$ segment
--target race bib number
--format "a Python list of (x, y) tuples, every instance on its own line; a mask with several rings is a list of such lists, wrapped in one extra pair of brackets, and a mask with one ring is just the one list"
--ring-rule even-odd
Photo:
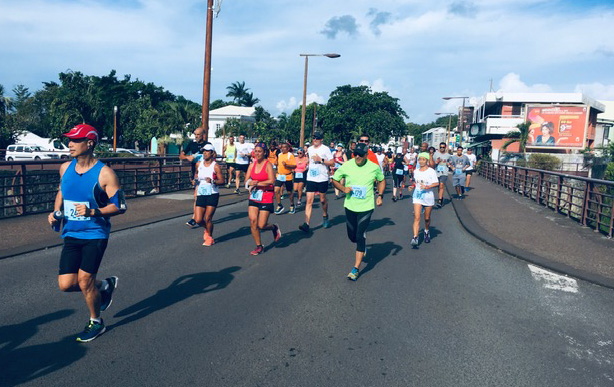
[(287, 179), (286, 175), (281, 174), (277, 176), (277, 180), (281, 182), (285, 182)]
[(409, 166), (406, 165), (406, 167), (405, 165), (403, 170), (405, 171), (409, 171)]
[(425, 191), (420, 188), (416, 187), (414, 190), (413, 194), (413, 198), (416, 199), (420, 200), (423, 199)]
[(257, 201), (262, 201), (263, 199), (263, 191), (258, 189), (252, 189), (251, 193), (250, 194), (250, 200)]
[(367, 187), (365, 186), (351, 186), (352, 192), (352, 197), (358, 199), (366, 199), (367, 191)]
[(447, 166), (445, 165), (438, 165), (437, 167), (437, 171), (441, 173), (443, 173), (447, 172)]
[(402, 169), (396, 169), (395, 173), (397, 174), (395, 175), (402, 175), (404, 174), (404, 170)]
[(340, 168), (342, 164), (338, 163), (335, 163), (335, 169), (336, 169)]
[(201, 182), (198, 187), (197, 195), (201, 196), (206, 195), (211, 195), (212, 193), (212, 184), (204, 182)]
[(90, 217), (80, 216), (77, 214), (76, 205), (84, 205), (89, 206), (89, 202), (79, 202), (67, 200), (64, 200), (64, 205), (65, 219), (73, 221), (88, 221), (92, 219)]
[(227, 160), (231, 162), (235, 160), (234, 159), (235, 155), (234, 154), (231, 154), (227, 155)]
[(456, 168), (454, 172), (454, 175), (461, 175), (463, 172), (462, 168)]
[(297, 172), (296, 171), (295, 176), (297, 179), (302, 179), (303, 177), (303, 172)]
[(309, 176), (311, 177), (315, 177), (319, 176), (319, 171), (320, 173), (319, 169), (315, 168), (314, 169), (310, 169), (309, 172)]

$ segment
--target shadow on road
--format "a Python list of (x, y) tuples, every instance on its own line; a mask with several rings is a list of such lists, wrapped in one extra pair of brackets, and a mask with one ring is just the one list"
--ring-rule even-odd
[(87, 350), (85, 346), (76, 342), (74, 335), (66, 337), (57, 342), (36, 345), (20, 348), (18, 347), (36, 334), (39, 330), (39, 326), (52, 321), (66, 318), (75, 312), (74, 310), (62, 310), (35, 318), (19, 324), (0, 327), (0, 363), (0, 386), (15, 385), (28, 382), (56, 371), (70, 365), (85, 356)]
[[(240, 228), (239, 228), (232, 232), (222, 235), (218, 236), (220, 237), (215, 238), (215, 242), (218, 243), (246, 236), (251, 235), (251, 230), (249, 226), (245, 226)], [(214, 236), (215, 234), (215, 229), (214, 231)]]
[(367, 266), (361, 271), (360, 275), (362, 276), (372, 270), (375, 266), (386, 258), (391, 255), (397, 255), (403, 248), (402, 246), (398, 245), (393, 242), (383, 242), (385, 243), (372, 244), (367, 247), (367, 256), (363, 259), (363, 263), (366, 263)]
[(111, 326), (107, 327), (107, 331), (146, 317), (155, 312), (166, 308), (189, 298), (193, 296), (223, 289), (228, 286), (234, 278), (233, 273), (241, 269), (241, 267), (233, 266), (217, 272), (205, 272), (186, 275), (180, 277), (171, 283), (167, 288), (160, 290), (155, 294), (115, 314), (114, 317), (127, 317)]
[(220, 224), (226, 222), (243, 218), (247, 219), (248, 215), (247, 211), (242, 211), (244, 212), (233, 212), (222, 218), (217, 219), (216, 220), (214, 216), (213, 223), (216, 224)]

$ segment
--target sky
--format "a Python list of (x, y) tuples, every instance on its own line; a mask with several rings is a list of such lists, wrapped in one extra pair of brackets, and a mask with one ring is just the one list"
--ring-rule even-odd
[[(435, 112), (456, 112), (461, 100), (443, 101), (444, 96), (469, 96), (473, 102), (490, 90), (513, 92), (583, 92), (594, 99), (614, 101), (614, 0), (474, 0), (380, 0), (376, 2), (361, 0), (224, 0), (213, 27), (211, 100), (226, 99), (226, 87), (235, 81), (244, 81), (264, 108), (275, 116), (301, 106), (303, 88), (304, 60), (299, 54), (339, 53), (341, 58), (313, 57), (309, 59), (308, 101), (326, 102), (331, 92), (339, 85), (368, 85), (375, 91), (385, 91), (397, 99), (412, 122), (427, 123), (436, 119)], [(0, 36), (4, 36), (0, 48), (0, 82), (10, 96), (12, 87), (22, 83), (33, 91), (42, 89), (42, 82), (58, 81), (58, 73), (70, 70), (101, 76), (115, 69), (120, 77), (128, 73), (135, 79), (153, 83), (196, 102), (202, 102), (206, 0), (0, 0)]]

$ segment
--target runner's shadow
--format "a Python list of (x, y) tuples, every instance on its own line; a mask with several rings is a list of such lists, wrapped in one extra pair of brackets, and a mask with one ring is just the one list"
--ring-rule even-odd
[(393, 242), (386, 242), (382, 243), (369, 245), (367, 249), (367, 255), (362, 261), (368, 265), (361, 271), (360, 276), (364, 275), (370, 271), (379, 263), (386, 258), (391, 255), (397, 255), (403, 248), (402, 246), (398, 245)]
[(243, 227), (239, 228), (232, 232), (221, 236), (217, 238), (215, 238), (215, 242), (217, 243), (242, 237), (249, 235), (251, 235), (251, 229), (248, 225)]
[(245, 210), (245, 212), (234, 212), (222, 218), (216, 219), (215, 218), (213, 222), (214, 224), (223, 223), (229, 221), (245, 218), (247, 219), (248, 218), (248, 214)]
[(146, 317), (155, 312), (166, 308), (196, 295), (202, 294), (226, 288), (234, 278), (233, 273), (241, 269), (241, 267), (234, 266), (222, 270), (218, 272), (205, 272), (186, 275), (180, 277), (171, 283), (167, 288), (160, 290), (155, 294), (115, 314), (114, 317), (126, 317), (112, 326), (107, 327), (107, 331)]
[(429, 232), (432, 240), (436, 238), (440, 235), (444, 233), (436, 227), (430, 226)]
[(368, 230), (371, 231), (387, 226), (393, 226), (397, 224), (388, 217), (384, 217), (386, 218), (377, 219), (373, 220), (370, 222)]
[(30, 381), (57, 371), (72, 364), (85, 356), (87, 351), (86, 347), (76, 342), (74, 335), (66, 337), (57, 342), (30, 346), (22, 348), (17, 348), (39, 331), (38, 326), (55, 320), (62, 319), (74, 313), (74, 310), (61, 310), (18, 324), (0, 327), (0, 344), (5, 344), (0, 350), (0, 385), (16, 385)]

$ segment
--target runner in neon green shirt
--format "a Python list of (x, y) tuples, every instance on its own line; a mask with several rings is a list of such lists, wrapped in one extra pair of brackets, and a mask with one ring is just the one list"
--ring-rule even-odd
[[(346, 221), (348, 236), (351, 241), (356, 244), (355, 265), (348, 275), (349, 280), (357, 281), (360, 265), (366, 253), (366, 231), (369, 225), (371, 217), (376, 205), (381, 206), (383, 202), (383, 194), (385, 187), (384, 175), (378, 164), (368, 162), (367, 154), (368, 150), (367, 144), (359, 143), (354, 151), (355, 157), (341, 166), (335, 173), (333, 177), (333, 183), (336, 188), (346, 194), (345, 203)], [(377, 180), (378, 195), (376, 201), (374, 195), (374, 184)], [(344, 179), (344, 184), (340, 183)]]

